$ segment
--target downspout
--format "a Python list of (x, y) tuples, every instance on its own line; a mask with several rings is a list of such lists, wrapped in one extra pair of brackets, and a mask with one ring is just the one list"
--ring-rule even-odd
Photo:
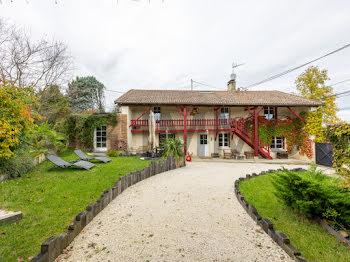
[(183, 116), (184, 118), (184, 152), (186, 156), (187, 153), (187, 117), (186, 106), (184, 106)]

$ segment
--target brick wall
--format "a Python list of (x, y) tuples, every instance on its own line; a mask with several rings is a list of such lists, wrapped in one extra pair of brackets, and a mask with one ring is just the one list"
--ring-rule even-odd
[(121, 148), (125, 150), (127, 149), (127, 138), (128, 125), (126, 124), (128, 123), (127, 118), (127, 114), (117, 114), (116, 116), (117, 120), (117, 124), (115, 126), (111, 125), (110, 124), (107, 128), (107, 135), (108, 133), (107, 140), (108, 138), (107, 145), (107, 149), (110, 150), (112, 149), (117, 150)]

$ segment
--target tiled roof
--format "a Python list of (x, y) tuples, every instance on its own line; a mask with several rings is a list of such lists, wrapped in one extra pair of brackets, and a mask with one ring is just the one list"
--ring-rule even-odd
[(132, 89), (114, 101), (115, 103), (121, 105), (141, 104), (146, 105), (211, 105), (252, 106), (261, 106), (265, 105), (274, 106), (305, 106), (316, 107), (322, 105), (322, 102), (305, 98), (300, 96), (290, 94), (278, 91), (240, 91), (233, 93), (226, 91), (199, 91), (177, 90), (142, 90)]

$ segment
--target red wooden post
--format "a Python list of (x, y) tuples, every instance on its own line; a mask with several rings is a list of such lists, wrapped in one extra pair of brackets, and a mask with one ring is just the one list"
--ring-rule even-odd
[(259, 147), (258, 142), (258, 114), (257, 107), (255, 107), (254, 110), (254, 154), (257, 158), (258, 154), (258, 145)]
[(218, 111), (223, 107), (221, 106), (215, 109), (216, 113), (216, 131), (215, 142), (217, 139), (219, 128), (219, 124)]
[(287, 107), (291, 112), (305, 124), (306, 124), (306, 121), (297, 114), (292, 108), (288, 107)]
[(184, 124), (184, 152), (186, 156), (187, 150), (187, 116), (186, 107), (185, 105), (183, 110)]

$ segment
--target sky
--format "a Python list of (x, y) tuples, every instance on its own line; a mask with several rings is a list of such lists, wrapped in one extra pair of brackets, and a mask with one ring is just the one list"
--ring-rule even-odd
[[(64, 0), (34, 0), (2, 0), (0, 6), (0, 16), (26, 28), (34, 39), (44, 36), (66, 43), (75, 62), (74, 76), (93, 75), (106, 86), (106, 105), (108, 110), (112, 109), (116, 98), (130, 89), (190, 89), (190, 79), (213, 86), (219, 90), (225, 90), (232, 71), (232, 63), (245, 63), (236, 69), (238, 87), (244, 87), (314, 59), (350, 43), (350, 1), (280, 0), (251, 1), (215, 0)], [(321, 69), (328, 69), (329, 84), (333, 84), (350, 78), (350, 47), (342, 51), (314, 63)], [(307, 68), (305, 67), (277, 79), (249, 89), (250, 90), (278, 90), (286, 92), (296, 92), (295, 78)], [(337, 103), (340, 108), (349, 108), (339, 112), (338, 116), (345, 120), (350, 121), (350, 95), (337, 99)], [(335, 93), (350, 90), (350, 81), (334, 86)], [(194, 90), (207, 90), (212, 88), (195, 84)]]

